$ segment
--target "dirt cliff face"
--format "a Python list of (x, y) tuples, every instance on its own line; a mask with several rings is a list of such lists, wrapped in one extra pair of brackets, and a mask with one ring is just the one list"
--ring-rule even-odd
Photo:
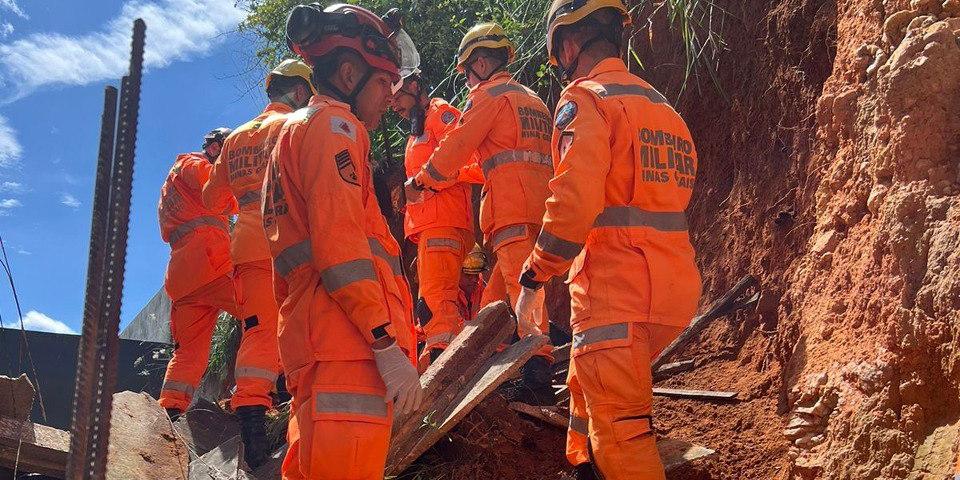
[[(655, 408), (662, 432), (718, 449), (714, 459), (687, 469), (676, 478), (949, 478), (953, 472), (960, 418), (960, 119), (960, 6), (955, 0), (909, 2), (788, 0), (784, 2), (719, 2), (727, 12), (722, 31), (729, 49), (720, 59), (719, 83), (728, 101), (704, 81), (698, 91), (688, 85), (676, 105), (691, 126), (701, 159), (698, 182), (689, 215), (705, 283), (705, 300), (717, 297), (745, 273), (760, 277), (764, 292), (756, 310), (712, 327), (684, 356), (697, 358), (700, 369), (670, 380), (676, 386), (738, 390), (745, 401), (735, 406), (659, 400)], [(634, 44), (647, 66), (644, 76), (667, 94), (679, 92), (679, 51), (663, 50), (657, 38), (670, 38), (663, 25), (655, 24)]]

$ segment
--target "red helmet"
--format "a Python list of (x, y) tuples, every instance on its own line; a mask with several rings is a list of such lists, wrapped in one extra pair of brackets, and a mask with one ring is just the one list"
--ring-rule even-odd
[(326, 55), (338, 48), (345, 47), (357, 52), (370, 66), (385, 71), (393, 77), (395, 82), (400, 80), (401, 53), (396, 43), (391, 37), (394, 32), (386, 22), (369, 10), (360, 6), (345, 4), (335, 4), (322, 9), (318, 3), (306, 5), (298, 5), (290, 13), (287, 20), (286, 30), (288, 47), (302, 57), (307, 64), (313, 66), (314, 59)]

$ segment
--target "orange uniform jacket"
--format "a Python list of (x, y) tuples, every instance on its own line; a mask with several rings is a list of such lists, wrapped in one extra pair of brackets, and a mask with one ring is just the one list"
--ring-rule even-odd
[(542, 282), (569, 269), (574, 332), (626, 321), (640, 321), (672, 326), (686, 326), (697, 309), (701, 286), (684, 212), (690, 199), (697, 168), (697, 154), (687, 126), (662, 95), (644, 81), (629, 73), (621, 59), (608, 59), (599, 63), (590, 74), (570, 84), (563, 92), (558, 107), (552, 143), (553, 158), (557, 160), (555, 178), (549, 183), (552, 195), (546, 202), (547, 210), (535, 250), (527, 262), (524, 275)]
[(209, 180), (203, 189), (203, 203), (210, 209), (224, 209), (234, 197), (238, 203), (240, 211), (233, 231), (231, 243), (231, 254), (234, 264), (270, 259), (270, 252), (263, 232), (260, 197), (266, 165), (287, 113), (293, 111), (284, 103), (270, 103), (260, 115), (235, 130), (224, 143), (221, 155), (215, 163)]
[(415, 179), (427, 187), (436, 188), (463, 174), (459, 171), (476, 154), (486, 180), (483, 190), (480, 218), (481, 229), (488, 241), (494, 232), (503, 227), (516, 224), (540, 224), (544, 211), (544, 200), (549, 194), (547, 184), (552, 175), (550, 152), (551, 117), (542, 100), (532, 91), (512, 79), (508, 73), (502, 72), (472, 88), (468, 96), (467, 106), (457, 127), (449, 132)]
[[(473, 217), (471, 205), (471, 189), (468, 183), (459, 182), (441, 190), (421, 203), (407, 205), (405, 221), (405, 236), (410, 238), (429, 228), (442, 227), (452, 227), (473, 230)], [(411, 177), (417, 174), (433, 153), (442, 139), (455, 127), (461, 116), (460, 111), (441, 99), (432, 99), (426, 113), (424, 133), (418, 137), (410, 136), (406, 145), (405, 166), (407, 176)]]
[(412, 303), (399, 258), (400, 249), (383, 218), (376, 200), (368, 161), (370, 142), (366, 130), (347, 105), (324, 96), (313, 96), (308, 107), (290, 114), (281, 131), (269, 165), (263, 193), (264, 228), (274, 260), (275, 290), (282, 301), (278, 331), (282, 362), (288, 373), (315, 362), (330, 361), (373, 360), (371, 343), (385, 331), (396, 338), (399, 345), (412, 355), (415, 351), (412, 327)]
[(214, 210), (205, 207), (201, 199), (201, 189), (210, 176), (212, 165), (202, 153), (179, 154), (162, 187), (158, 210), (159, 223), (163, 240), (171, 245), (171, 256), (166, 273), (165, 288), (171, 299), (175, 301), (204, 285), (231, 271), (230, 246), (227, 213), (236, 209), (236, 202), (227, 202), (222, 208)]

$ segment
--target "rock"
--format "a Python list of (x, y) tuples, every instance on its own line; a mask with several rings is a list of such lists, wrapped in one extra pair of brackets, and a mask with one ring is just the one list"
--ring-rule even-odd
[(913, 18), (908, 24), (906, 30), (906, 34), (909, 35), (914, 32), (918, 32), (923, 29), (932, 25), (936, 22), (936, 17), (929, 15), (924, 15)]
[(889, 190), (888, 186), (878, 183), (873, 186), (867, 200), (867, 207), (869, 212), (873, 215), (877, 215), (886, 197)]
[(22, 374), (15, 379), (5, 376), (0, 375), (0, 417), (5, 417), (21, 421), (27, 420), (30, 416), (33, 404), (35, 392), (33, 385), (25, 374)]
[(203, 399), (198, 399), (196, 403), (183, 415), (177, 421), (174, 425), (179, 435), (184, 439), (188, 446), (192, 461), (197, 456), (203, 455), (234, 436), (239, 435), (239, 426), (235, 417), (225, 412), (218, 406)]
[(934, 15), (938, 15), (942, 9), (941, 0), (911, 0), (910, 3), (911, 10), (925, 14)]
[(873, 60), (866, 69), (866, 73), (868, 76), (872, 76), (878, 71), (881, 66), (885, 64), (888, 58), (887, 54), (882, 50), (878, 49), (873, 58)]
[(890, 47), (894, 48), (900, 44), (904, 37), (905, 33), (905, 28), (910, 21), (916, 17), (917, 13), (909, 10), (901, 10), (890, 15), (884, 23), (883, 28), (883, 41)]
[(941, 5), (941, 10), (940, 15), (942, 18), (953, 17), (960, 17), (960, 0), (945, 0)]
[(157, 480), (166, 480), (186, 477), (189, 458), (186, 444), (175, 434), (171, 423), (164, 410), (157, 401), (145, 393), (136, 393), (127, 391), (114, 394), (106, 478), (120, 480), (132, 479)]
[(816, 240), (813, 245), (812, 250), (813, 253), (821, 255), (831, 252), (835, 249), (839, 242), (839, 233), (835, 230), (830, 230), (830, 231), (822, 233)]

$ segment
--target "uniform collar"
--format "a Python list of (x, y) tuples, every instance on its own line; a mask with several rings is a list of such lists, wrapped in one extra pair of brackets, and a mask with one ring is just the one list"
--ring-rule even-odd
[(312, 96), (308, 105), (312, 107), (318, 107), (322, 105), (320, 104), (325, 104), (329, 106), (335, 106), (340, 107), (349, 111), (351, 110), (351, 107), (347, 104), (325, 95), (319, 94)]
[(606, 58), (596, 64), (592, 70), (587, 74), (585, 78), (589, 79), (605, 73), (616, 72), (628, 72), (626, 64), (619, 58)]
[(513, 79), (510, 73), (506, 71), (502, 71), (495, 74), (486, 80), (481, 82), (470, 90), (473, 91), (480, 89), (486, 88), (496, 83), (500, 83), (510, 81)]
[(284, 103), (280, 102), (272, 102), (267, 105), (263, 111), (263, 113), (289, 113), (294, 110), (288, 105)]

